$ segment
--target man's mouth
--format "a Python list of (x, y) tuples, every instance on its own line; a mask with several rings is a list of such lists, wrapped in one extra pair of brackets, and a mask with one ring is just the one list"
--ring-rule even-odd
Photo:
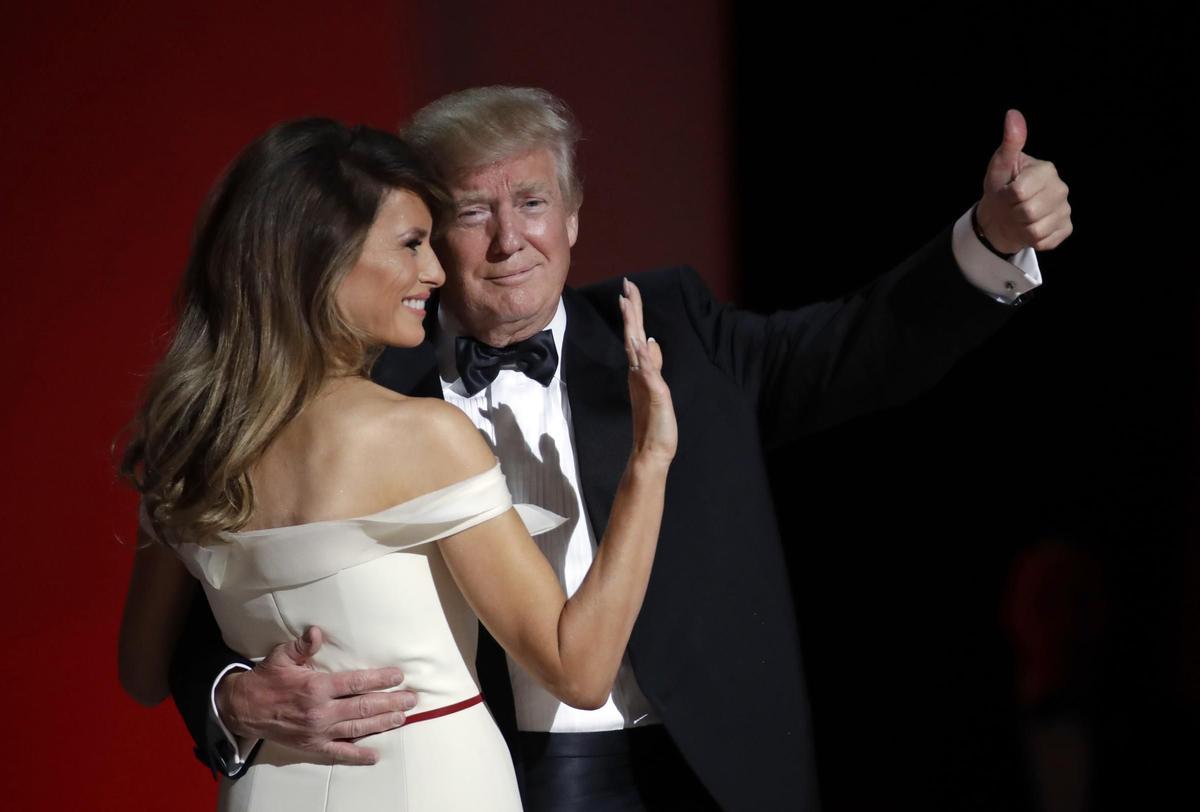
[(537, 266), (536, 264), (525, 268), (513, 271), (507, 271), (495, 276), (489, 278), (489, 281), (502, 286), (509, 286), (522, 284), (530, 275)]

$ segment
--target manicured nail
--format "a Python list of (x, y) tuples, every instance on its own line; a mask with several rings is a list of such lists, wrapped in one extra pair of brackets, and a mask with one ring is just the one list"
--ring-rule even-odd
[(651, 343), (657, 343), (656, 339), (654, 337), (650, 337), (646, 340)]

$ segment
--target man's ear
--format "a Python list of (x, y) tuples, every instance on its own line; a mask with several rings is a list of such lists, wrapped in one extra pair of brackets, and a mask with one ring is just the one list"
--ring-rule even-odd
[(566, 224), (567, 232), (568, 236), (569, 246), (573, 248), (577, 240), (579, 227), (579, 208), (576, 208), (574, 212), (567, 217)]

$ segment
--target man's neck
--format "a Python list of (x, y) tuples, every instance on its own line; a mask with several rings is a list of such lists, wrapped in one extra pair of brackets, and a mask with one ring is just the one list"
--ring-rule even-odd
[(483, 343), (493, 347), (502, 348), (524, 340), (544, 330), (548, 324), (548, 319), (544, 323), (540, 321), (529, 325), (513, 326), (508, 325), (489, 331), (485, 330), (467, 331), (465, 332)]
[(468, 320), (459, 319), (457, 315), (442, 307), (439, 312), (442, 323), (456, 334), (471, 337), (487, 345), (498, 348), (502, 348), (526, 339), (546, 329), (554, 318), (557, 308), (528, 320), (499, 324), (473, 324)]

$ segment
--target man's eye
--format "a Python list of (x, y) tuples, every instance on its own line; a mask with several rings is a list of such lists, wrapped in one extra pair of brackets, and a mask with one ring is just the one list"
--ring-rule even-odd
[(458, 211), (457, 218), (460, 222), (474, 222), (483, 219), (487, 214), (486, 210), (479, 208), (469, 208)]
[(523, 207), (529, 209), (534, 209), (534, 210), (542, 208), (546, 205), (545, 199), (535, 198), (534, 199), (530, 199), (523, 202)]

